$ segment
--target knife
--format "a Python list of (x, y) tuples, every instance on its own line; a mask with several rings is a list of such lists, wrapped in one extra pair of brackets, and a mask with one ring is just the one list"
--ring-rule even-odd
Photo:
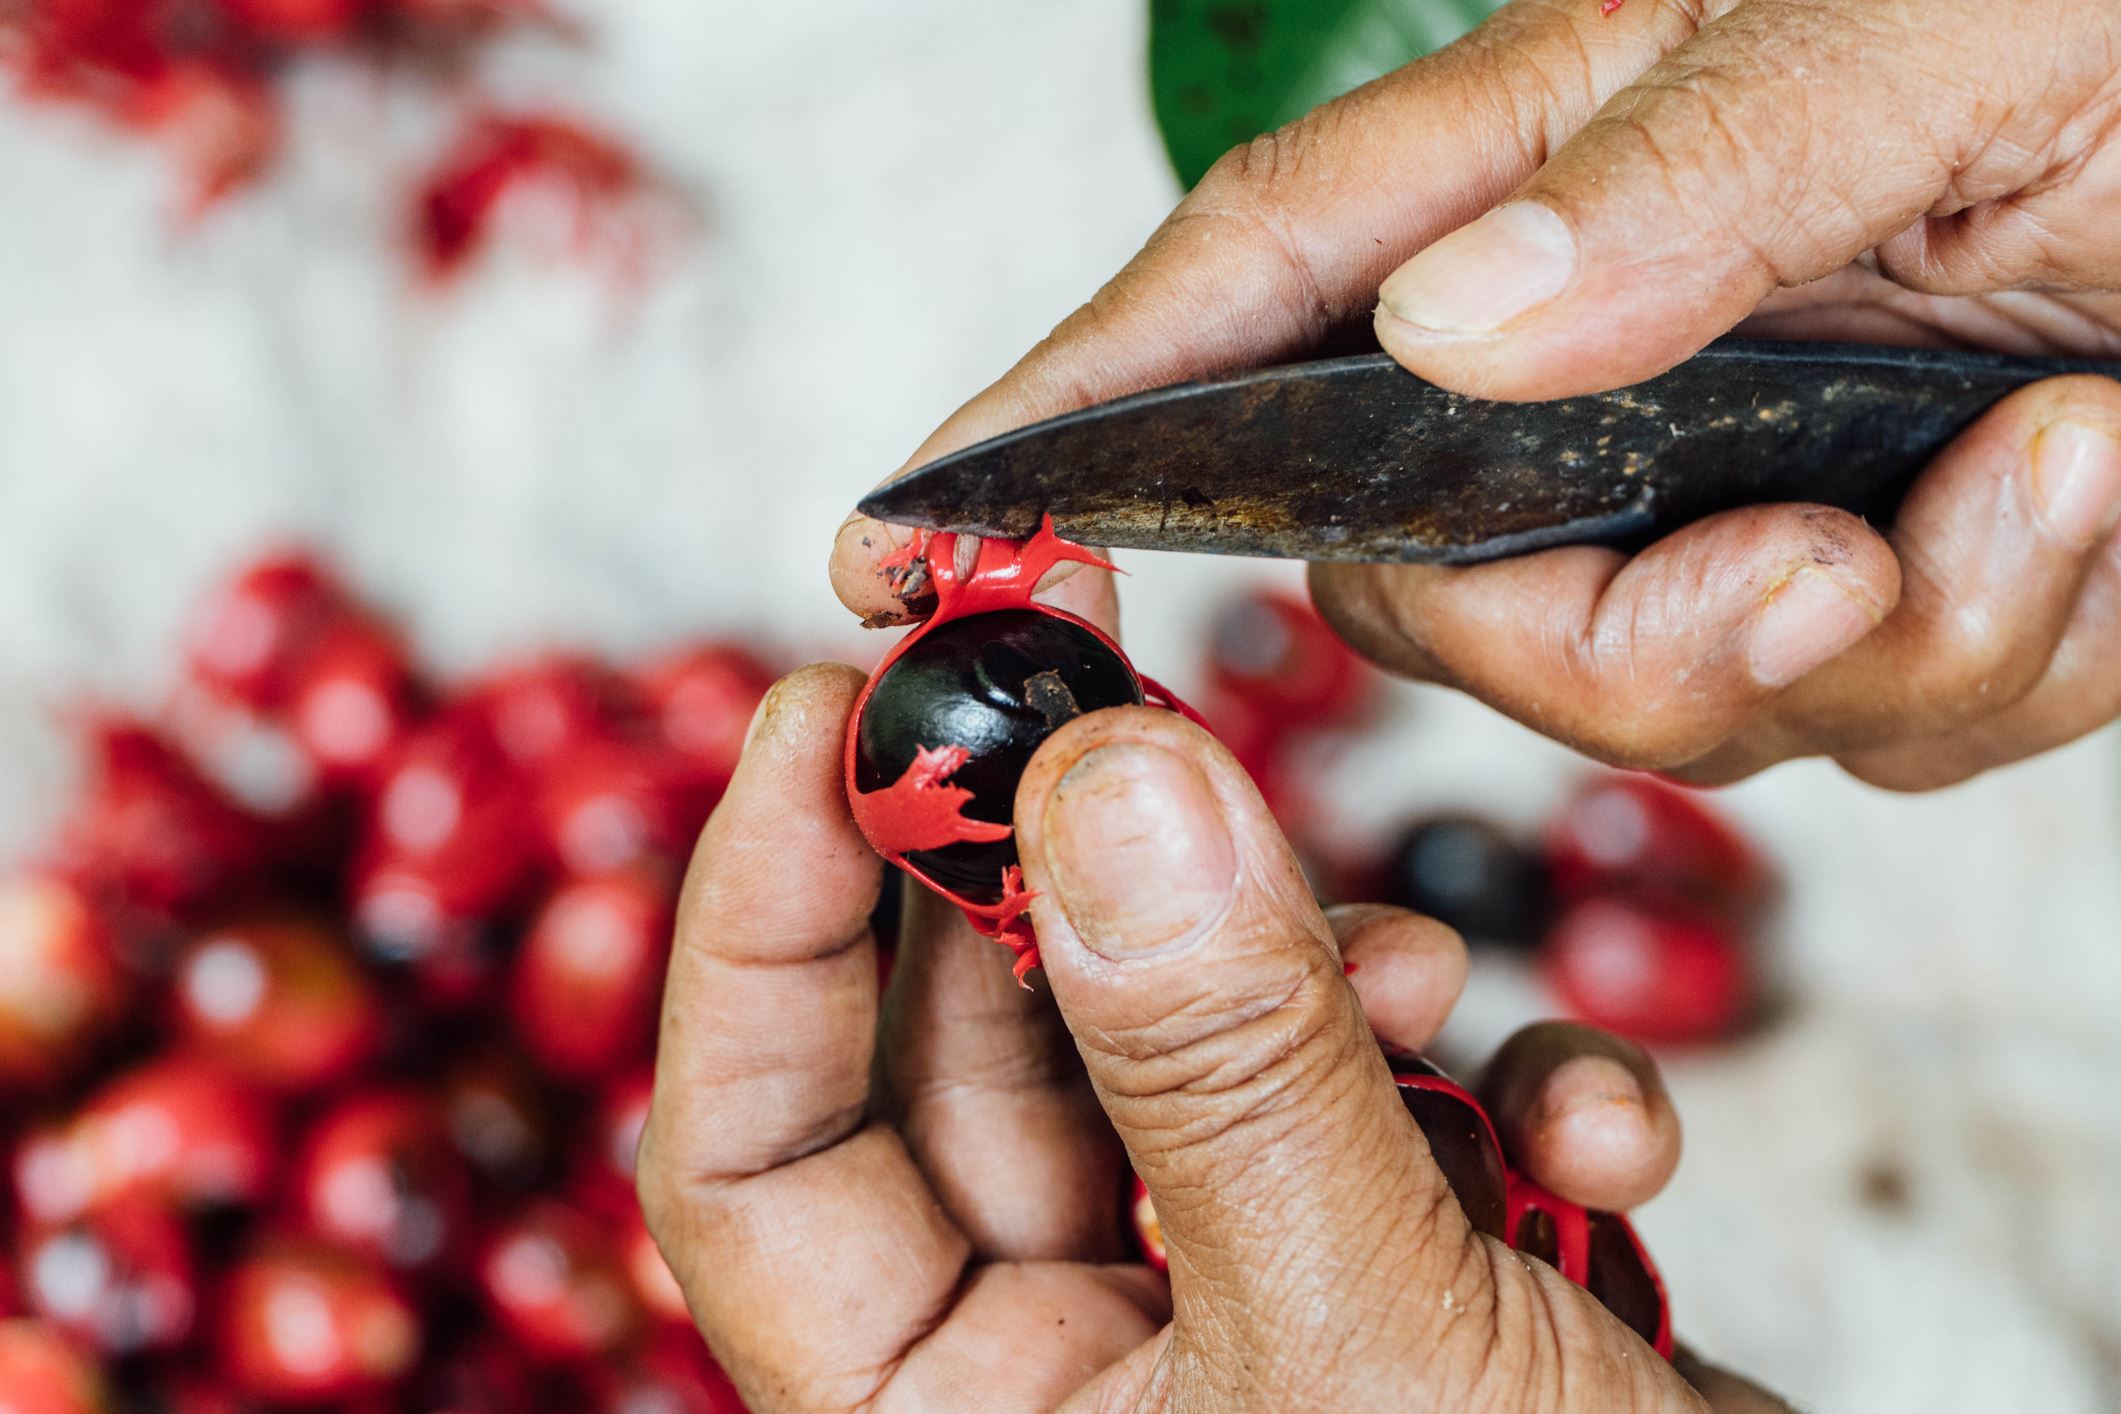
[(1100, 546), (1321, 560), (1473, 563), (1570, 543), (1633, 547), (1733, 506), (1792, 501), (1824, 503), (1885, 523), (1925, 464), (1983, 412), (2015, 388), (2063, 373), (2121, 374), (2121, 364), (1892, 347), (1727, 341), (1634, 388), (1542, 403), (1500, 403), (1464, 397), (1421, 381), (1381, 354), (1312, 361), (1157, 389), (1062, 415), (935, 460), (869, 494), (859, 509), (882, 521), (1023, 539), (1050, 513), (1066, 538)]

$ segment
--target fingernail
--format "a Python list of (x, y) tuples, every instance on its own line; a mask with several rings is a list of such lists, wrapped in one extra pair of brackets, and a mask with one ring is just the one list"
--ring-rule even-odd
[(2084, 423), (2064, 421), (2045, 428), (2037, 437), (2033, 461), (2033, 483), (2041, 519), (2052, 535), (2073, 546), (2087, 547), (2113, 531), (2121, 517), (2121, 442), (2112, 431)]
[(1178, 951), (1203, 936), (1226, 909), (1235, 885), (1236, 851), (1220, 807), (1206, 779), (1190, 761), (1154, 746), (1130, 743), (1103, 747), (1084, 756), (1060, 780), (1047, 804), (1044, 825), (1048, 871), (1055, 899), (1085, 947), (1105, 957), (1121, 961)]
[(1378, 295), (1389, 316), (1428, 332), (1462, 334), (1488, 334), (1559, 295), (1573, 279), (1577, 262), (1576, 243), (1569, 227), (1553, 209), (1534, 201), (1517, 201), (1495, 209), (1468, 226), (1436, 242), (1386, 280)]
[(1643, 1087), (1633, 1071), (1618, 1060), (1604, 1055), (1589, 1054), (1573, 1057), (1553, 1070), (1539, 1094), (1541, 1117), (1551, 1121), (1571, 1113), (1596, 1107), (1627, 1105), (1646, 1108), (1647, 1102)]
[(1783, 688), (1840, 654), (1873, 629), (1879, 621), (1876, 613), (1823, 571), (1807, 568), (1798, 571), (1774, 591), (1754, 622), (1748, 655), (1752, 675), (1761, 686), (1773, 689)]

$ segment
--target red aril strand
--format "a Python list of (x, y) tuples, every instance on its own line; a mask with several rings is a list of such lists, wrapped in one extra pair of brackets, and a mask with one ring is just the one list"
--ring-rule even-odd
[[(158, 1203), (137, 1198), (116, 1203), (67, 1224), (28, 1232), (18, 1255), (20, 1283), (33, 1309), (84, 1347), (114, 1360), (178, 1347), (190, 1336), (200, 1315), (200, 1293), (191, 1242), (182, 1224)], [(10, 1391), (0, 1384), (0, 1409)]]
[(427, 1272), (442, 1266), (465, 1248), (471, 1225), (473, 1196), (470, 1168), (450, 1145), (445, 1116), (435, 1098), (411, 1090), (357, 1094), (324, 1113), (313, 1124), (304, 1142), (293, 1189), (307, 1227), (321, 1238), (403, 1272)]
[(0, 1087), (45, 1086), (75, 1072), (124, 1011), (130, 982), (121, 968), (114, 924), (100, 904), (70, 879), (53, 873), (28, 872), (0, 879)]
[(221, 1365), (238, 1392), (259, 1400), (312, 1404), (374, 1395), (391, 1389), (413, 1371), (420, 1351), (421, 1327), (418, 1313), (379, 1266), (319, 1244), (271, 1244), (240, 1260), (230, 1274), (223, 1300), (219, 1345)]
[(1733, 925), (1714, 913), (1678, 903), (1600, 894), (1574, 903), (1554, 922), (1537, 954), (1542, 974), (1563, 1005), (1580, 1020), (1650, 1043), (1700, 1043), (1728, 1038), (1741, 1030), (1757, 1010), (1757, 987), (1751, 949)]
[(533, 194), (542, 200), (532, 209), (551, 218), (560, 229), (543, 229), (535, 234), (582, 255), (601, 250), (628, 268), (637, 259), (640, 234), (631, 208), (650, 186), (639, 160), (621, 144), (573, 119), (545, 113), (492, 111), (476, 117), (422, 183), (414, 203), (414, 242), (430, 277), (439, 280), (459, 274), (492, 236), (507, 204), (518, 194)]
[(1696, 793), (1640, 775), (1609, 774), (1589, 778), (1564, 804), (1549, 823), (1545, 843), (1548, 871), (1559, 893), (1571, 897), (1602, 890), (1649, 891), (1679, 895), (1735, 914), (1760, 903), (1772, 887), (1772, 874), (1761, 855)]
[(147, 1062), (106, 1082), (67, 1125), (27, 1137), (15, 1151), (15, 1183), (20, 1207), (32, 1220), (56, 1224), (123, 1197), (140, 1194), (192, 1210), (252, 1204), (266, 1195), (276, 1162), (275, 1118), (260, 1093), (219, 1065), (195, 1055), (176, 1053)]
[(72, 1347), (53, 1327), (42, 1321), (18, 1318), (0, 1320), (0, 1391), (4, 1391), (9, 1410), (25, 1414), (114, 1414), (117, 1406), (95, 1362)]
[(197, 933), (178, 956), (173, 981), (176, 1022), (200, 1053), (214, 1057), (262, 1087), (289, 1092), (306, 1092), (349, 1079), (375, 1051), (382, 1035), (383, 1015), (375, 987), (359, 966), (345, 937), (321, 918), (290, 913), (230, 920)]
[(521, 1344), (528, 1358), (550, 1361), (574, 1361), (605, 1357), (633, 1334), (639, 1323), (640, 1309), (607, 1230), (577, 1210), (555, 1202), (541, 1200), (500, 1228), (488, 1245), (479, 1267), (480, 1284), (489, 1311)]
[(553, 1075), (573, 1081), (599, 1080), (646, 1056), (652, 1041), (653, 1014), (668, 951), (672, 919), (671, 891), (658, 874), (634, 872), (566, 882), (547, 898), (532, 921), (512, 964), (508, 984), (509, 1014), (522, 1047)]

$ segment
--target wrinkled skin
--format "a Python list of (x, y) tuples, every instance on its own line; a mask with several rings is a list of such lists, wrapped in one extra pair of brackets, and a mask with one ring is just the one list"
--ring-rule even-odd
[[(1037, 419), (1146, 386), (1304, 356), (1368, 327), (1412, 372), (1471, 395), (1538, 400), (1625, 385), (1676, 363), (1721, 334), (1915, 343), (2121, 359), (2121, 9), (2104, 0), (2013, 6), (1986, 0), (1632, 0), (1607, 19), (1585, 0), (1517, 0), (1468, 37), (1227, 156), (1108, 286), (920, 448), (911, 464)], [(1828, 755), (1860, 778), (1896, 789), (1936, 788), (2065, 743), (2121, 715), (2121, 658), (2104, 650), (2121, 628), (2121, 386), (2076, 376), (2033, 386), (2002, 402), (1934, 462), (1889, 532), (1820, 506), (1736, 510), (1679, 531), (1636, 555), (1573, 547), (1479, 568), (1332, 566), (1313, 571), (1314, 596), (1343, 636), (1388, 668), (1460, 689), (1599, 759), (1723, 783), (1792, 757)], [(835, 584), (857, 613), (889, 612), (872, 563), (902, 532), (853, 520), (835, 550)]]
[[(1663, 1361), (1579, 1288), (1470, 1230), (1396, 1092), (1372, 1032), (1412, 1050), (1434, 1038), (1466, 974), (1462, 944), (1438, 924), (1382, 906), (1320, 913), (1257, 793), (1225, 750), (1177, 714), (1140, 707), (1092, 713), (1059, 730), (1035, 755), (1017, 796), (1016, 825), (1046, 967), (1037, 993), (1019, 991), (999, 950), (942, 900), (912, 890), (890, 993), (880, 1001), (869, 920), (882, 869), (854, 825), (842, 791), (840, 743), (862, 676), (830, 664), (797, 672), (768, 697), (733, 785), (704, 833), (685, 889), (667, 989), (655, 1094), (640, 1153), (639, 1188), (647, 1219), (714, 1351), (756, 1411), (1251, 1410), (1771, 1411), (1782, 1407), (1726, 1375)], [(1540, 1183), (1592, 1207), (1627, 1207), (1656, 1193), (1677, 1162), (1677, 1125), (1652, 1063), (1634, 1046), (1574, 1026), (1546, 1025), (1519, 1034), (1489, 1065), (1481, 1090), (1519, 1159)], [(1127, 1165), (1149, 1185), (1172, 1257), (1169, 1281), (1129, 1258), (1122, 1236)]]

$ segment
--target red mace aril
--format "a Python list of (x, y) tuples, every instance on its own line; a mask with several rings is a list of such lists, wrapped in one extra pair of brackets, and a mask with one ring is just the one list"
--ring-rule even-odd
[(638, 872), (565, 882), (541, 906), (512, 961), (508, 987), (509, 1012), (521, 1047), (549, 1072), (572, 1081), (601, 1078), (644, 1056), (651, 1044), (654, 1013), (673, 925), (671, 892), (658, 876)]
[(608, 738), (584, 744), (542, 770), (537, 791), (537, 821), (547, 852), (563, 873), (596, 874), (630, 868), (655, 860), (676, 864), (688, 857), (694, 839), (713, 806), (719, 787), (684, 757), (650, 744)]
[(1151, 1196), (1145, 1184), (1137, 1177), (1131, 1177), (1129, 1215), (1132, 1232), (1145, 1262), (1157, 1272), (1168, 1272), (1168, 1255), (1160, 1222)]
[(1597, 1298), (1606, 1309), (1669, 1360), (1674, 1348), (1669, 1304), (1661, 1275), (1627, 1219), (1619, 1214), (1589, 1210), (1561, 1198), (1514, 1171), (1509, 1178), (1507, 1222), (1510, 1246), (1549, 1265)]
[(1507, 1170), (1497, 1134), (1480, 1103), (1440, 1069), (1419, 1056), (1388, 1051), (1395, 1086), (1405, 1109), (1423, 1133), (1430, 1155), (1474, 1229), (1500, 1239), (1507, 1233)]
[(578, 1211), (551, 1201), (540, 1201), (496, 1233), (480, 1264), (480, 1282), (489, 1311), (521, 1342), (528, 1356), (548, 1360), (573, 1360), (604, 1356), (618, 1347), (636, 1328), (640, 1313), (625, 1272), (603, 1228)]
[(63, 876), (33, 872), (0, 879), (0, 1086), (44, 1086), (72, 1072), (124, 1011), (128, 982), (120, 967), (113, 924), (81, 888)]
[(259, 559), (209, 596), (194, 616), (185, 638), (186, 672), (193, 681), (256, 711), (274, 711), (287, 703), (296, 685), (297, 674), (325, 624), (345, 609), (345, 593), (311, 555), (292, 550)]
[[(131, 1198), (62, 1226), (28, 1233), (18, 1255), (21, 1284), (34, 1310), (86, 1347), (109, 1359), (177, 1348), (190, 1335), (200, 1314), (197, 1278), (191, 1244), (182, 1224), (157, 1202)], [(5, 1408), (5, 1389), (0, 1387), (0, 1410)]]
[(197, 934), (180, 953), (173, 975), (173, 994), (178, 1024), (200, 1049), (264, 1087), (291, 1092), (305, 1092), (349, 1077), (374, 1052), (383, 1031), (381, 1009), (372, 984), (353, 958), (350, 942), (320, 919), (291, 914), (230, 921)]
[(775, 679), (772, 670), (746, 649), (736, 645), (708, 643), (685, 649), (649, 666), (640, 675), (641, 688), (650, 706), (661, 741), (698, 764), (713, 782), (723, 785), (733, 776), (752, 717)]
[(1547, 934), (1538, 953), (1541, 972), (1561, 1002), (1577, 1018), (1643, 1042), (1680, 1044), (1713, 1041), (1733, 1035), (1751, 1018), (1757, 999), (1751, 951), (1731, 924), (1715, 914), (1675, 903), (1608, 895), (1583, 899), (1565, 911)]
[(230, 66), (186, 59), (169, 65), (138, 90), (126, 107), (125, 119), (136, 128), (154, 134), (171, 156), (187, 187), (178, 214), (181, 219), (196, 219), (256, 178), (276, 155), (282, 139), (282, 114), (274, 93), (261, 78)]
[(1548, 869), (1556, 889), (1565, 897), (1610, 889), (1674, 893), (1726, 911), (1739, 911), (1760, 903), (1772, 886), (1771, 870), (1752, 846), (1696, 793), (1640, 775), (1609, 774), (1589, 778), (1563, 805), (1548, 825), (1545, 842)]
[(71, 872), (88, 884), (146, 908), (179, 910), (205, 902), (259, 869), (267, 857), (269, 843), (258, 820), (236, 809), (164, 740), (142, 725), (110, 717), (92, 724), (88, 733), (89, 773), (81, 799), (61, 830), (61, 856)]
[(445, 1117), (437, 1100), (417, 1092), (389, 1092), (351, 1097), (317, 1118), (308, 1134), (296, 1172), (294, 1195), (309, 1228), (320, 1237), (401, 1271), (429, 1270), (460, 1248), (471, 1222), (472, 1190), (469, 1169), (450, 1144)]
[(373, 1395), (391, 1388), (413, 1370), (420, 1352), (420, 1317), (380, 1267), (343, 1252), (317, 1245), (292, 1244), (268, 1247), (239, 1261), (229, 1276), (223, 1300), (220, 1345), (222, 1367), (240, 1393), (261, 1400), (311, 1404)]
[(844, 761), (846, 789), (857, 825), (878, 853), (960, 908), (977, 931), (1011, 948), (1019, 981), (1038, 961), (1011, 825), (1017, 782), (1039, 744), (1073, 718), (1106, 707), (1151, 703), (1199, 719), (1162, 688), (1139, 675), (1113, 640), (1089, 622), (1031, 598), (1038, 581), (1064, 561), (1111, 568), (1107, 562), (1055, 535), (1049, 518), (1028, 542), (983, 538), (973, 570), (962, 574), (956, 563), (956, 535), (917, 533), (885, 569), (908, 603), (934, 593), (934, 613), (893, 645), (858, 697), (850, 719)]
[(212, 1208), (253, 1203), (265, 1196), (276, 1158), (274, 1118), (258, 1091), (203, 1057), (179, 1053), (152, 1060), (107, 1082), (65, 1127), (28, 1137), (16, 1148), (15, 1184), (22, 1210), (38, 1223), (58, 1223), (125, 1196), (139, 1194), (190, 1208)]
[(362, 0), (216, 0), (218, 5), (238, 26), (264, 39), (292, 43), (315, 43), (331, 40), (351, 29), (371, 8)]
[(600, 243), (615, 243), (625, 258), (633, 234), (624, 228), (623, 207), (643, 191), (647, 181), (636, 158), (622, 145), (571, 120), (548, 115), (488, 113), (477, 118), (421, 185), (415, 204), (414, 241), (432, 278), (443, 279), (461, 272), (491, 235), (505, 203), (518, 192), (533, 188), (542, 199), (536, 210), (560, 229), (541, 229), (534, 234), (580, 249)]
[(1371, 671), (1302, 599), (1283, 593), (1257, 590), (1228, 604), (1215, 618), (1209, 636), (1208, 677), (1213, 692), (1253, 703), (1284, 729), (1306, 729), (1348, 725), (1361, 716), (1375, 693)]
[(474, 715), (456, 710), (425, 723), (411, 735), (385, 773), (372, 812), (369, 847), (378, 866), (399, 863), (419, 867), (440, 893), (436, 902), (449, 918), (479, 918), (498, 910), (516, 894), (531, 864), (525, 782), (510, 766), (484, 725)]
[(319, 776), (330, 785), (366, 791), (373, 788), (414, 726), (418, 713), (418, 693), (408, 657), (396, 637), (380, 624), (359, 615), (344, 614), (329, 622), (309, 648), (287, 702), (289, 732)]
[(72, 1347), (55, 1328), (39, 1320), (19, 1318), (0, 1321), (0, 1398), (9, 1414), (110, 1414), (117, 1407), (95, 1363)]

